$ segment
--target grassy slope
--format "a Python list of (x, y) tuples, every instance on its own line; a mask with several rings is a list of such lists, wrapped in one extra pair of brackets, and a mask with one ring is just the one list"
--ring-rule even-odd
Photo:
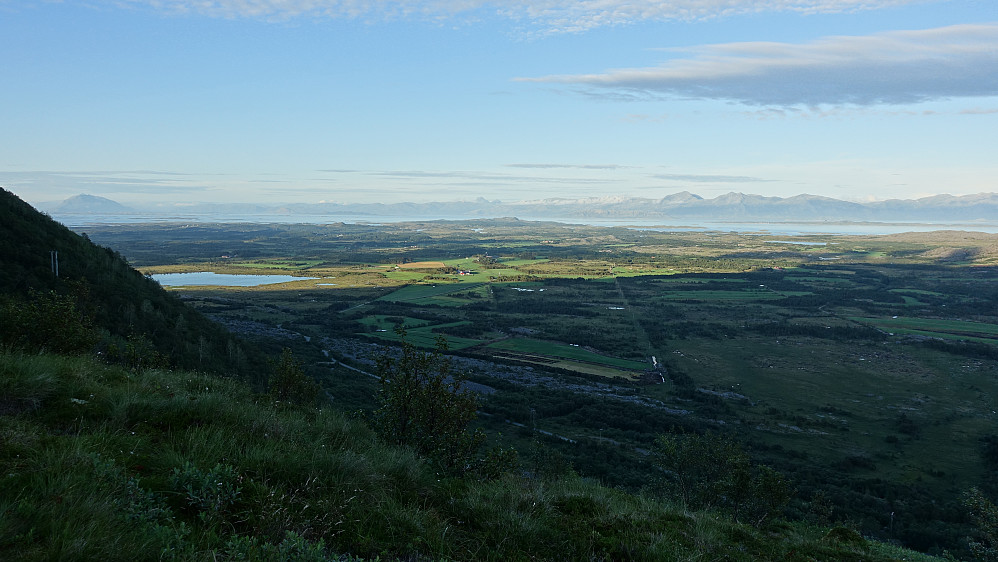
[[(125, 337), (136, 336), (146, 337), (154, 348), (178, 366), (249, 376), (262, 371), (250, 368), (252, 363), (262, 361), (262, 355), (251, 346), (245, 346), (222, 327), (210, 321), (134, 269), (116, 251), (96, 245), (36, 210), (9, 192), (0, 188), (0, 305), (9, 298), (16, 302), (29, 297), (31, 290), (50, 291), (71, 295), (84, 288), (87, 297), (78, 299), (77, 307), (93, 312), (95, 326), (104, 332), (102, 346), (115, 345), (123, 348)], [(58, 252), (59, 277), (52, 272), (51, 251)], [(2, 331), (10, 328), (0, 321), (0, 341), (10, 341)]]
[(242, 383), (200, 374), (155, 370), (132, 372), (81, 358), (1, 353), (0, 370), (0, 559), (185, 559), (319, 559), (342, 552), (364, 557), (472, 560), (584, 559), (689, 560), (933, 560), (924, 556), (864, 540), (851, 532), (780, 523), (761, 531), (709, 513), (693, 513), (576, 478), (547, 481), (511, 476), (493, 481), (440, 479), (409, 451), (381, 446), (366, 426), (335, 411), (282, 404), (252, 392)]

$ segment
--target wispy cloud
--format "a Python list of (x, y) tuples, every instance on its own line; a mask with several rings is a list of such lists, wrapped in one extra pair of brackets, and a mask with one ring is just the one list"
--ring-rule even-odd
[(672, 181), (676, 181), (696, 183), (741, 183), (764, 182), (777, 181), (747, 176), (706, 175), (684, 174), (656, 174), (651, 177)]
[(989, 115), (998, 114), (998, 108), (969, 108), (971, 109), (962, 110), (959, 114), (968, 115)]
[(123, 193), (164, 194), (176, 194), (207, 191), (213, 188), (204, 184), (202, 177), (194, 177), (188, 174), (159, 171), (24, 171), (22, 172), (0, 172), (0, 183), (12, 186), (45, 191), (55, 194), (64, 195), (84, 193), (117, 194)]
[(614, 170), (626, 168), (628, 167), (614, 164), (568, 164), (546, 163), (516, 163), (514, 164), (507, 164), (506, 167), (516, 168), (539, 169), (558, 169), (563, 168), (574, 169), (597, 170)]
[(853, 119), (869, 117), (930, 117), (959, 115), (963, 116), (994, 115), (998, 114), (998, 108), (985, 108), (979, 107), (956, 110), (938, 109), (892, 109), (896, 106), (828, 106), (824, 107), (767, 107), (756, 109), (749, 109), (738, 112), (739, 115), (760, 120), (834, 118)]
[(924, 30), (887, 32), (866, 36), (833, 36), (802, 44), (751, 42), (706, 45), (680, 50), (688, 56), (671, 60), (656, 67), (611, 70), (600, 74), (564, 75), (516, 79), (527, 82), (556, 83), (588, 87), (589, 94), (619, 96), (728, 100), (750, 105), (777, 106), (816, 106), (824, 104), (904, 104), (950, 98), (998, 95), (998, 24), (967, 24)]
[(281, 186), (262, 186), (261, 192), (282, 196), (286, 196), (290, 194), (299, 195), (314, 195), (327, 194), (330, 192), (330, 188), (326, 186), (299, 187), (295, 186), (279, 185)]
[(371, 19), (419, 18), (441, 20), (459, 17), (471, 18), (498, 15), (549, 32), (578, 32), (609, 25), (621, 25), (645, 21), (700, 20), (733, 15), (769, 12), (795, 12), (807, 14), (853, 12), (913, 4), (936, 2), (941, 0), (587, 0), (382, 0), (378, 1), (360, 0), (120, 0), (127, 5), (149, 6), (162, 11), (177, 13), (194, 13), (217, 17), (239, 17), (283, 20), (301, 17)]
[(598, 0), (582, 2), (567, 0), (522, 0), (508, 3), (494, 2), (499, 12), (517, 19), (527, 19), (554, 32), (580, 32), (599, 27), (628, 24), (647, 21), (700, 20), (745, 14), (772, 12), (795, 12), (808, 14), (852, 12), (931, 2), (936, 0)]
[(629, 114), (621, 119), (622, 121), (635, 123), (640, 122), (650, 122), (654, 123), (663, 122), (669, 119), (669, 115), (667, 114), (654, 115), (644, 114)]
[(455, 180), (473, 183), (459, 183), (455, 185), (475, 185), (515, 183), (556, 183), (579, 184), (593, 184), (606, 183), (610, 180), (590, 178), (540, 176), (528, 176), (483, 172), (453, 171), (383, 171), (379, 172), (371, 172), (371, 175), (412, 180)]

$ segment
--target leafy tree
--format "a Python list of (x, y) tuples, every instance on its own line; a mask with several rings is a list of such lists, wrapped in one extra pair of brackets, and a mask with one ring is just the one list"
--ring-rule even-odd
[(545, 480), (557, 480), (575, 473), (570, 461), (565, 455), (541, 442), (535, 428), (534, 437), (530, 453), (530, 468), (534, 478)]
[(653, 450), (653, 463), (668, 474), (671, 486), (686, 506), (692, 509), (722, 508), (728, 510), (734, 520), (743, 520), (758, 526), (780, 513), (792, 496), (792, 488), (780, 473), (766, 466), (755, 466), (739, 444), (729, 438), (713, 433), (702, 434), (681, 433), (661, 435), (657, 438)]
[(103, 356), (108, 362), (120, 364), (134, 371), (149, 368), (165, 368), (169, 366), (169, 358), (158, 352), (152, 342), (145, 335), (132, 333), (125, 339), (118, 337), (113, 337), (108, 341), (103, 343)]
[(695, 509), (708, 508), (718, 503), (722, 497), (726, 488), (730, 488), (731, 479), (742, 477), (739, 473), (748, 462), (747, 456), (734, 441), (715, 434), (708, 433), (703, 435), (681, 433), (661, 435), (656, 439), (653, 454), (654, 464), (669, 474), (672, 486), (686, 506)]
[(487, 268), (498, 266), (500, 262), (497, 258), (487, 255), (478, 256), (475, 260), (475, 262)]
[(283, 348), (280, 360), (274, 366), (274, 372), (269, 379), (269, 392), (277, 398), (299, 404), (314, 404), (318, 398), (319, 386), (316, 381), (305, 374), (302, 363), (294, 357), (292, 351), (288, 348)]
[(973, 488), (965, 494), (964, 504), (969, 511), (971, 518), (975, 524), (979, 540), (969, 540), (970, 548), (976, 559), (982, 562), (998, 562), (998, 507), (992, 502), (978, 489)]
[(472, 471), (494, 476), (516, 461), (509, 451), (493, 450), (483, 459), (475, 458), (486, 437), (481, 430), (469, 431), (468, 426), (475, 418), (478, 405), (476, 396), (462, 386), (467, 378), (462, 374), (452, 370), (450, 361), (442, 355), (447, 348), (445, 339), (440, 335), (432, 352), (423, 352), (407, 341), (405, 328), (400, 325), (394, 329), (401, 341), (401, 352), (396, 358), (384, 353), (377, 359), (377, 372), (381, 380), (379, 395), (381, 407), (374, 412), (374, 426), (383, 439), (396, 445), (412, 447), (417, 453), (428, 459), (446, 474), (459, 475)]
[(794, 490), (790, 483), (782, 474), (768, 466), (762, 465), (756, 465), (753, 470), (749, 484), (749, 491), (747, 500), (741, 512), (741, 519), (757, 527), (780, 514), (793, 497)]
[(26, 300), (12, 298), (0, 304), (0, 342), (14, 347), (35, 350), (45, 350), (56, 353), (75, 354), (91, 351), (101, 336), (94, 324), (93, 313), (78, 303), (86, 301), (85, 286), (79, 284), (74, 286), (79, 295), (62, 294), (52, 291), (30, 290)]

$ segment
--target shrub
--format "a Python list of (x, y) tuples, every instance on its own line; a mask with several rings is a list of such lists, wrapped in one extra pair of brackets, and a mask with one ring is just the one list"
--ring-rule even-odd
[(769, 467), (753, 465), (748, 456), (737, 443), (728, 438), (712, 433), (702, 435), (682, 433), (658, 436), (653, 451), (653, 463), (669, 475), (671, 485), (686, 506), (692, 509), (722, 508), (729, 511), (733, 520), (743, 520), (756, 526), (760, 526), (780, 513), (793, 495), (792, 487), (783, 475)]
[(306, 375), (301, 362), (295, 359), (290, 349), (284, 348), (279, 362), (274, 365), (275, 369), (269, 380), (269, 392), (276, 398), (299, 404), (310, 405), (316, 402), (319, 392), (319, 386), (316, 381)]
[(30, 290), (27, 300), (9, 299), (0, 305), (0, 342), (14, 347), (35, 350), (45, 350), (62, 354), (77, 354), (90, 351), (99, 339), (99, 334), (94, 325), (93, 315), (79, 307), (77, 297), (52, 291), (45, 292)]
[[(301, 536), (291, 531), (287, 531), (284, 539), (278, 545), (262, 542), (259, 538), (235, 535), (230, 538), (224, 548), (224, 555), (226, 560), (238, 561), (245, 560), (272, 561), (317, 562), (325, 562), (332, 559), (326, 552), (324, 540), (320, 539), (315, 543), (310, 542)], [(345, 560), (354, 560), (352, 556)]]
[(175, 468), (170, 478), (170, 485), (174, 490), (183, 494), (187, 505), (197, 510), (199, 516), (203, 521), (223, 516), (233, 505), (241, 492), (239, 484), (241, 478), (232, 466), (221, 464), (217, 464), (210, 470), (206, 472), (201, 470), (188, 461), (182, 468)]
[(998, 507), (987, 498), (980, 490), (973, 488), (965, 494), (964, 504), (970, 513), (971, 518), (975, 524), (978, 537), (969, 541), (970, 548), (976, 559), (982, 562), (998, 562)]
[(440, 335), (433, 353), (419, 351), (405, 339), (406, 331), (401, 325), (395, 328), (401, 342), (401, 353), (397, 359), (385, 354), (377, 359), (377, 372), (381, 380), (379, 395), (381, 406), (374, 413), (374, 426), (382, 438), (392, 444), (411, 447), (421, 456), (431, 461), (441, 472), (451, 475), (458, 475), (477, 470), (488, 476), (499, 474), (515, 464), (515, 455), (511, 451), (493, 450), (486, 459), (475, 458), (486, 437), (481, 430), (469, 431), (468, 426), (475, 417), (478, 405), (476, 396), (462, 387), (466, 379), (464, 375), (451, 369), (450, 361), (442, 355), (447, 348), (445, 339)]

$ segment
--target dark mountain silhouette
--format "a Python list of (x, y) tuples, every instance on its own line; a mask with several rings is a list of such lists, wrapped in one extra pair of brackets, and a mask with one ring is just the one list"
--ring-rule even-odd
[[(77, 305), (92, 315), (95, 328), (102, 333), (100, 348), (124, 353), (129, 345), (156, 352), (177, 366), (235, 374), (254, 371), (249, 369), (250, 364), (263, 358), (248, 346), (244, 351), (240, 343), (223, 327), (209, 320), (165, 290), (155, 281), (131, 267), (121, 255), (112, 249), (99, 246), (38, 211), (8, 191), (0, 189), (0, 300), (18, 309), (28, 306), (41, 295), (53, 294), (68, 295), (77, 300)], [(9, 331), (21, 329), (0, 321), (0, 329)], [(3, 333), (4, 341), (8, 340), (11, 333)]]

